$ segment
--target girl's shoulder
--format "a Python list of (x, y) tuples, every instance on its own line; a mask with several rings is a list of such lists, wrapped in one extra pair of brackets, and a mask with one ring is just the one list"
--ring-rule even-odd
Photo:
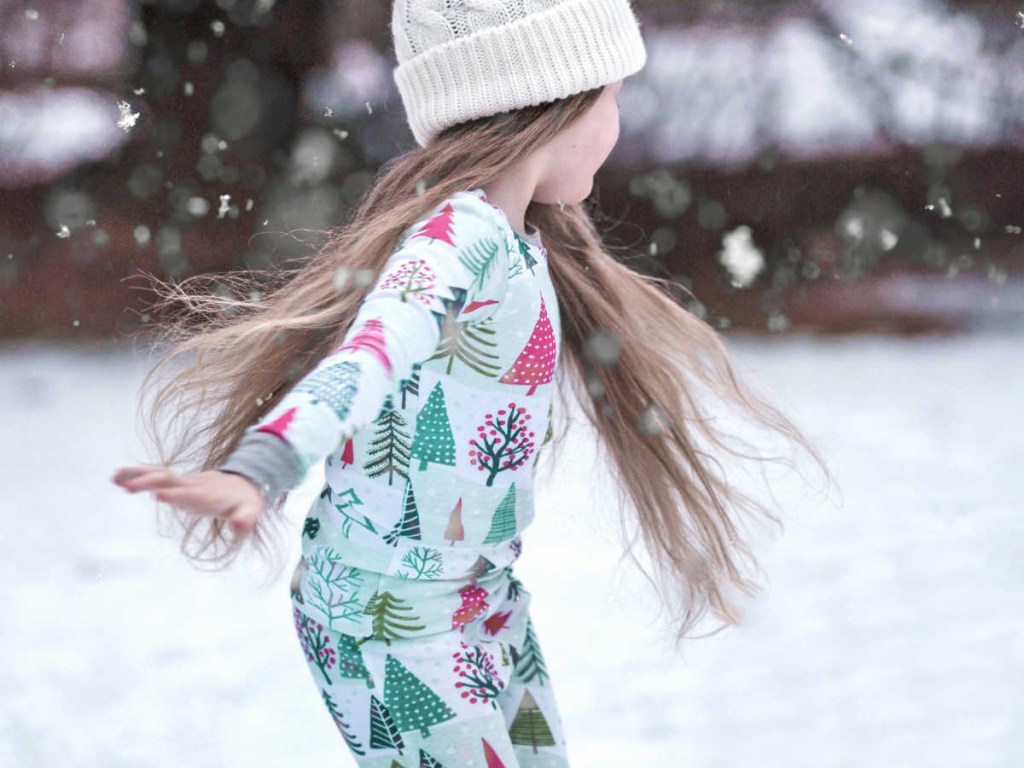
[(454, 192), (426, 212), (403, 232), (400, 241), (407, 241), (418, 235), (429, 234), (448, 241), (456, 248), (460, 241), (474, 241), (484, 238), (498, 242), (504, 251), (509, 248), (514, 233), (503, 211), (488, 200), (483, 190), (479, 188), (470, 188)]

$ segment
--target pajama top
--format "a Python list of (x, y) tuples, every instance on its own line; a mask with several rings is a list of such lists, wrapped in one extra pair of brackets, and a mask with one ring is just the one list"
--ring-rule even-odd
[[(248, 427), (235, 451), (219, 469), (241, 473), (276, 492), (296, 487), (314, 463), (324, 462), (325, 484), (309, 511), (303, 527), (303, 562), (330, 562), (393, 579), (473, 581), (512, 564), (521, 554), (520, 534), (534, 516), (533, 475), (540, 449), (551, 437), (551, 401), (561, 345), (560, 313), (539, 230), (521, 236), (480, 188), (453, 193), (402, 233), (341, 343), (293, 386), (262, 420)], [(344, 606), (320, 609), (308, 600), (305, 611), (334, 629), (351, 631), (366, 618), (359, 609), (347, 617)], [(318, 570), (304, 569), (303, 593), (317, 593)]]

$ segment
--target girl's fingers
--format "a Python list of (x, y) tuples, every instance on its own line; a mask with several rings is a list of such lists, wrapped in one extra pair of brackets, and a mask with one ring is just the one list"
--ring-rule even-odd
[(123, 487), (130, 491), (149, 490), (177, 487), (184, 484), (184, 479), (164, 468), (157, 468), (148, 472), (137, 475), (120, 483)]
[(156, 490), (155, 495), (158, 500), (173, 504), (193, 513), (218, 516), (224, 514), (222, 506), (213, 502), (208, 493), (189, 487), (179, 487), (177, 488), (163, 488)]

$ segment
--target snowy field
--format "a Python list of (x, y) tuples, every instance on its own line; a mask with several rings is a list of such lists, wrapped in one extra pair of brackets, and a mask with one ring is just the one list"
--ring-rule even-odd
[[(824, 453), (839, 486), (826, 496), (809, 459), (802, 462), (806, 482), (773, 466), (775, 511), (785, 519), (786, 532), (758, 550), (769, 579), (742, 626), (690, 644), (683, 657), (674, 656), (643, 577), (628, 560), (615, 569), (619, 549), (613, 509), (582, 437), (567, 452), (554, 482), (539, 486), (537, 517), (526, 533), (517, 573), (534, 596), (533, 615), (559, 698), (575, 768), (1001, 768), (1024, 765), (1024, 353), (1018, 331), (943, 339), (730, 339), (741, 372), (795, 420)], [(178, 555), (175, 540), (159, 538), (147, 498), (127, 494), (108, 480), (118, 466), (145, 462), (132, 418), (146, 361), (140, 352), (9, 343), (0, 349), (0, 459), (4, 468), (0, 608), (0, 766), (43, 768), (240, 768), (298, 766), (354, 766), (314, 687), (293, 630), (288, 595), (289, 565), (271, 589), (259, 589), (259, 560), (244, 561), (226, 574), (198, 573)], [(321, 478), (313, 471), (289, 504), (288, 563), (298, 558), (301, 517)]]

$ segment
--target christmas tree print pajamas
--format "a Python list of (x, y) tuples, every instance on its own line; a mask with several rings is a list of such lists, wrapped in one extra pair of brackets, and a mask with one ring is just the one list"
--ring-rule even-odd
[(291, 601), (296, 632), (325, 707), (358, 765), (368, 768), (564, 768), (567, 764), (562, 724), (536, 630), (529, 613), (530, 595), (512, 571), (522, 547), (520, 534), (533, 518), (533, 471), (541, 448), (551, 437), (551, 401), (561, 340), (559, 310), (539, 231), (522, 238), (480, 188), (456, 192), (404, 232), (340, 344), (292, 387), (261, 421), (250, 426), (222, 469), (247, 475), (273, 494), (296, 487), (313, 464), (324, 460), (325, 485), (308, 512), (302, 531), (302, 554), (291, 583)]

